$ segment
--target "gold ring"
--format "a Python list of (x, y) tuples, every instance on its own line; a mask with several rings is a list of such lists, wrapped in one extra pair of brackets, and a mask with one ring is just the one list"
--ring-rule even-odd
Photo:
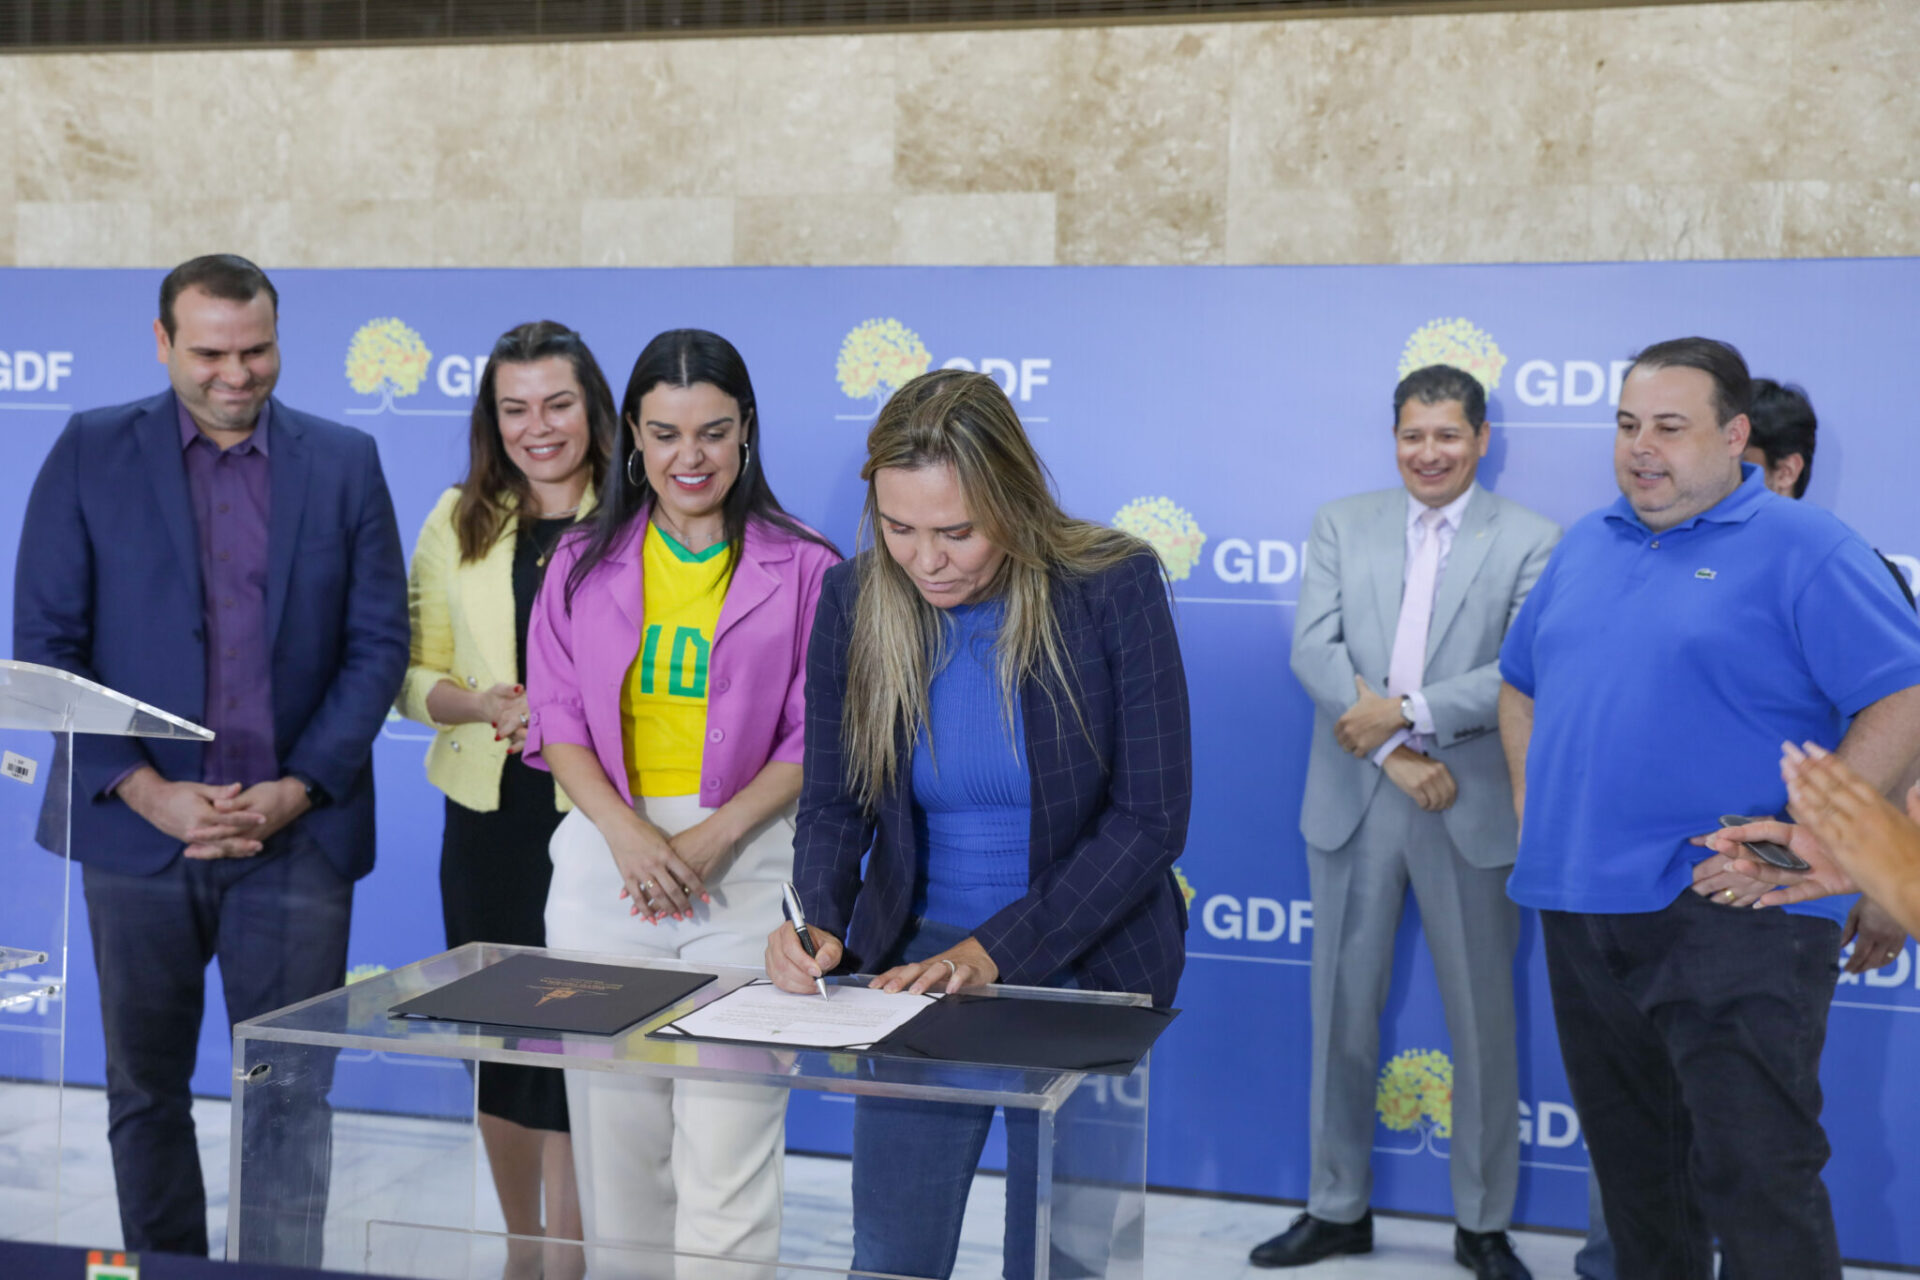
[(1890, 950), (1886, 952), (1886, 958), (1890, 960), (1897, 958), (1900, 953), (1898, 950)]
[(641, 881), (638, 887), (639, 891), (646, 896), (650, 896), (650, 891), (654, 883), (650, 880)]
[(1736, 891), (1730, 888), (1724, 891), (1724, 896), (1730, 901), (1736, 897)]

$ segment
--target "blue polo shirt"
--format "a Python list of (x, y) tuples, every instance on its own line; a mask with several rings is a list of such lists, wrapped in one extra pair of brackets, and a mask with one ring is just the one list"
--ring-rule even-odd
[[(1920, 682), (1920, 625), (1868, 544), (1829, 512), (1767, 492), (1758, 467), (1743, 463), (1743, 483), (1717, 506), (1659, 534), (1643, 525), (1625, 498), (1579, 521), (1562, 540), (1508, 633), (1499, 659), (1504, 680), (1534, 699), (1524, 826), (1508, 892), (1521, 905), (1572, 912), (1625, 913), (1663, 909), (1689, 887), (1693, 865), (1711, 854), (1689, 838), (1718, 829), (1720, 815), (1782, 813), (1787, 802), (1778, 767), (1782, 740), (1837, 745), (1853, 715), (1882, 698)], [(1840, 920), (1853, 900), (1821, 900), (1796, 909)]]

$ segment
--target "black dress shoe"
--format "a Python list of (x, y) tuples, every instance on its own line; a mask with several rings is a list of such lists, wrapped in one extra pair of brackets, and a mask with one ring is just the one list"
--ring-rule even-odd
[(1457, 1263), (1472, 1271), (1477, 1280), (1532, 1280), (1532, 1273), (1517, 1257), (1505, 1232), (1472, 1232), (1457, 1226), (1454, 1251)]
[(1287, 1231), (1255, 1247), (1250, 1253), (1250, 1263), (1256, 1267), (1275, 1268), (1303, 1266), (1340, 1254), (1361, 1254), (1371, 1252), (1373, 1247), (1372, 1218), (1369, 1210), (1358, 1221), (1348, 1224), (1335, 1223), (1304, 1213), (1297, 1216)]

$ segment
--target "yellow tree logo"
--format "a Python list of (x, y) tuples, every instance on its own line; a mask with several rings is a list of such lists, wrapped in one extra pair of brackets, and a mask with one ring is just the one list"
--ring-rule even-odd
[(1192, 885), (1180, 867), (1176, 865), (1172, 870), (1177, 885), (1183, 896), (1185, 905), (1190, 908), (1197, 895), (1197, 891)]
[(1417, 369), (1436, 364), (1447, 364), (1463, 370), (1477, 379), (1489, 396), (1497, 390), (1507, 359), (1491, 336), (1464, 318), (1444, 318), (1430, 321), (1414, 332), (1407, 341), (1400, 360), (1398, 375), (1402, 379)]
[(889, 397), (908, 381), (926, 372), (932, 362), (930, 353), (918, 335), (894, 318), (875, 318), (858, 325), (846, 335), (841, 346), (836, 367), (838, 383), (844, 394), (856, 400), (873, 400), (873, 417)]
[(1419, 1143), (1413, 1150), (1425, 1149), (1435, 1154), (1434, 1141), (1451, 1138), (1451, 1110), (1453, 1087), (1453, 1066), (1445, 1053), (1437, 1050), (1406, 1050), (1392, 1058), (1382, 1070), (1376, 1096), (1376, 1110), (1383, 1125), (1397, 1132), (1418, 1131)]
[(429, 368), (432, 354), (418, 333), (398, 318), (389, 317), (370, 320), (356, 332), (350, 344), (345, 363), (347, 377), (354, 391), (363, 395), (380, 393), (382, 402), (375, 408), (348, 411), (371, 415), (392, 410), (394, 397), (411, 396), (417, 392)]
[(1112, 521), (1113, 526), (1142, 539), (1151, 545), (1165, 565), (1170, 580), (1179, 581), (1187, 579), (1199, 560), (1207, 536), (1188, 512), (1165, 497), (1140, 497), (1127, 504), (1116, 513)]

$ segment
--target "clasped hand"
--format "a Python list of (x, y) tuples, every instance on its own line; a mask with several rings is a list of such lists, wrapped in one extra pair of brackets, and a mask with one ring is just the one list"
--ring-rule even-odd
[(527, 734), (529, 706), (524, 687), (518, 684), (495, 684), (478, 696), (483, 717), (493, 726), (497, 739), (507, 740), (509, 753), (519, 753), (523, 748)]
[(121, 784), (119, 795), (151, 825), (185, 844), (183, 856), (198, 860), (251, 857), (259, 853), (268, 839), (310, 808), (304, 786), (295, 778), (280, 778), (244, 788), (237, 783), (222, 786), (165, 779), (149, 767), (138, 771)]
[[(868, 987), (878, 990), (922, 994), (941, 986), (949, 994), (965, 987), (992, 984), (999, 976), (998, 966), (975, 939), (970, 936), (940, 954), (923, 961), (896, 966), (872, 978)], [(816, 955), (809, 958), (792, 925), (783, 923), (769, 933), (765, 953), (765, 966), (770, 980), (780, 989), (800, 995), (816, 992), (815, 981), (838, 966), (844, 953), (841, 941), (818, 927), (809, 926), (809, 934), (816, 947)]]
[(1358, 697), (1355, 703), (1344, 712), (1336, 722), (1333, 730), (1336, 741), (1341, 748), (1361, 759), (1369, 757), (1395, 733), (1407, 727), (1402, 712), (1400, 699), (1375, 693), (1363, 678), (1356, 674), (1354, 680)]
[(1381, 766), (1387, 778), (1408, 795), (1426, 812), (1440, 812), (1450, 808), (1457, 797), (1457, 783), (1445, 765), (1438, 761), (1404, 746), (1399, 746), (1388, 756)]
[(628, 810), (628, 816), (606, 837), (623, 885), (621, 896), (631, 901), (630, 914), (641, 916), (650, 924), (663, 919), (692, 919), (694, 900), (712, 901), (706, 885), (733, 851), (737, 841), (724, 828), (716, 814), (672, 836)]

